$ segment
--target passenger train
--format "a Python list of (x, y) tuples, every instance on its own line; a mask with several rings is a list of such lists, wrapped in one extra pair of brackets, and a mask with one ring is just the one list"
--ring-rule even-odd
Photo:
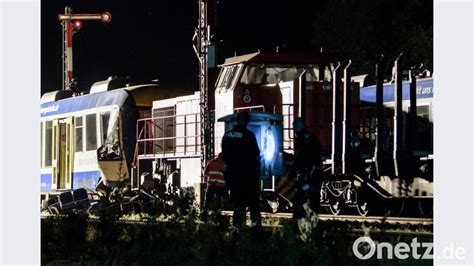
[(76, 95), (71, 91), (56, 91), (44, 94), (41, 99), (40, 114), (41, 146), (40, 176), (42, 200), (54, 195), (79, 189), (93, 191), (101, 184), (110, 187), (125, 186), (130, 183), (130, 171), (134, 155), (136, 143), (136, 123), (137, 119), (149, 116), (153, 99), (160, 99), (169, 95), (176, 97), (179, 93), (163, 89), (154, 83), (142, 84), (127, 83), (126, 79), (111, 77), (106, 80), (94, 83), (89, 93)]
[[(333, 214), (338, 214), (343, 207), (356, 207), (362, 216), (368, 213), (368, 201), (358, 202), (356, 195), (361, 199), (370, 194), (370, 198), (397, 199), (432, 198), (432, 173), (433, 149), (432, 138), (433, 78), (427, 78), (416, 81), (417, 129), (415, 134), (406, 127), (401, 128), (405, 137), (414, 134), (417, 138), (416, 148), (409, 157), (418, 162), (410, 167), (410, 178), (394, 174), (393, 167), (387, 167), (388, 171), (379, 171), (382, 163), (375, 155), (376, 149), (381, 150), (383, 145), (376, 143), (377, 129), (377, 106), (375, 86), (367, 86), (346, 75), (351, 97), (344, 101), (342, 93), (336, 98), (333, 87), (343, 87), (342, 83), (334, 82), (343, 78), (333, 74), (339, 71), (336, 62), (325, 54), (265, 53), (260, 52), (226, 59), (212, 91), (215, 101), (212, 143), (216, 154), (220, 152), (221, 137), (235, 122), (235, 113), (248, 110), (252, 116), (249, 127), (256, 135), (261, 154), (261, 171), (262, 189), (278, 195), (275, 211), (286, 210), (294, 193), (295, 181), (286, 179), (293, 152), (294, 134), (291, 127), (294, 117), (304, 117), (309, 130), (320, 140), (325, 163), (324, 182), (321, 191), (321, 205), (326, 206)], [(82, 188), (94, 190), (99, 183), (108, 186), (129, 186), (133, 190), (140, 191), (155, 183), (149, 180), (159, 180), (175, 187), (193, 187), (199, 199), (203, 185), (201, 178), (200, 98), (198, 93), (157, 99), (137, 108), (132, 90), (120, 88), (99, 91), (92, 89), (90, 94), (58, 100), (44, 101), (41, 106), (42, 152), (42, 165), (41, 176), (42, 192), (46, 195)], [(353, 133), (350, 140), (358, 143), (357, 170), (342, 172), (336, 164), (334, 147), (349, 141), (344, 135), (343, 127), (335, 128), (335, 124), (346, 123), (345, 128)], [(394, 101), (394, 84), (386, 82), (383, 86), (383, 111), (386, 122), (386, 137), (387, 155), (393, 152), (393, 109), (399, 102)], [(402, 85), (404, 121), (410, 117), (405, 113), (410, 112), (409, 86), (414, 82), (404, 81)], [(343, 112), (348, 104), (352, 108), (343, 119), (335, 117), (335, 109)], [(393, 165), (391, 158), (387, 158), (382, 164)], [(400, 186), (405, 186), (402, 194)], [(405, 138), (403, 145), (408, 145)]]
[[(44, 152), (42, 153), (41, 188), (43, 192), (58, 190), (84, 188), (94, 190), (101, 177), (108, 185), (122, 182), (129, 177), (129, 170), (133, 156), (135, 137), (135, 126), (127, 122), (137, 120), (137, 112), (133, 98), (129, 96), (128, 91), (121, 89), (111, 91), (101, 92), (50, 102), (43, 103), (41, 107), (41, 124)], [(98, 153), (99, 146), (105, 150), (106, 155)]]

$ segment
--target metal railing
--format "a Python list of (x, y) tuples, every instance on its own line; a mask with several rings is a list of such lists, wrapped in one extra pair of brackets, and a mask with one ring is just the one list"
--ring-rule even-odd
[(141, 119), (137, 120), (137, 131), (135, 153), (135, 158), (142, 156), (151, 156), (156, 158), (174, 156), (196, 156), (200, 154), (200, 126), (199, 113), (163, 116)]
[[(279, 107), (281, 107), (281, 113), (283, 117), (283, 149), (286, 151), (292, 151), (293, 149), (293, 142), (294, 136), (292, 124), (294, 117), (294, 104), (275, 104), (273, 108), (273, 113), (277, 114), (279, 110)], [(287, 108), (286, 112), (284, 112), (284, 108)]]
[[(252, 110), (256, 110), (260, 111), (265, 112), (265, 108), (264, 105), (255, 105), (257, 106), (252, 106), (242, 107), (234, 108), (234, 112), (237, 113), (241, 111), (246, 111), (251, 112)], [(261, 110), (258, 110), (259, 109)]]

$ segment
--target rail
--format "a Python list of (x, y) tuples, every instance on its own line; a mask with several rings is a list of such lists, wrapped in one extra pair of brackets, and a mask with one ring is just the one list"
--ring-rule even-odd
[[(356, 222), (375, 223), (398, 224), (424, 225), (433, 225), (433, 218), (409, 217), (385, 216), (365, 216), (365, 217), (357, 215), (342, 215), (322, 214), (318, 214), (318, 219), (325, 221), (331, 221)], [(277, 213), (262, 213), (262, 217), (267, 218), (292, 219), (293, 215), (292, 213), (279, 212)], [(231, 211), (221, 211), (222, 214), (228, 216), (232, 216), (233, 212)]]

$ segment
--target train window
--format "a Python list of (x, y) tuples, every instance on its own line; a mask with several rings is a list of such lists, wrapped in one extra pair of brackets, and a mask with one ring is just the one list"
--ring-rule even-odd
[(226, 68), (228, 68), (228, 69), (223, 79), (222, 86), (222, 87), (229, 88), (234, 76), (237, 66), (231, 66)]
[(264, 66), (255, 66), (249, 65), (251, 66), (247, 66), (244, 70), (244, 73), (240, 81), (243, 84), (249, 84), (247, 85), (254, 84), (263, 84), (266, 70), (265, 70)]
[(58, 126), (53, 126), (52, 141), (53, 139), (52, 145), (53, 143), (52, 152), (52, 160), (57, 160), (57, 150), (56, 150), (58, 145), (57, 140), (61, 138), (59, 138)]
[(230, 84), (229, 85), (230, 88), (234, 87), (238, 81), (238, 79), (243, 68), (243, 64), (239, 64), (239, 65), (235, 67), (235, 71), (232, 79)]
[(101, 130), (102, 144), (105, 144), (105, 142), (107, 138), (109, 123), (110, 117), (110, 113), (108, 112), (104, 113), (103, 112), (100, 116), (101, 120)]
[(75, 151), (78, 152), (82, 152), (83, 150), (83, 117), (75, 117)]
[(88, 114), (90, 115), (86, 115), (86, 151), (98, 149), (97, 148), (97, 131), (96, 118), (96, 114)]
[(331, 81), (332, 77), (332, 73), (330, 68), (327, 65), (324, 70), (324, 81)]
[(43, 158), (44, 148), (43, 143), (44, 145), (43, 136), (44, 122), (41, 122), (40, 125), (40, 167), (44, 166), (43, 165)]
[[(417, 115), (419, 117), (427, 121), (430, 121), (430, 106), (428, 105), (418, 105), (416, 109)], [(411, 108), (409, 105), (408, 110), (409, 113), (411, 109)]]
[(167, 107), (163, 108), (155, 109), (153, 111), (153, 117), (156, 118), (162, 118), (166, 116), (174, 116), (175, 114), (175, 107)]
[(151, 111), (149, 107), (136, 107), (138, 108), (139, 116), (140, 120), (142, 118), (150, 118), (151, 116)]
[(430, 114), (429, 105), (424, 105), (426, 106), (417, 106), (417, 116), (418, 116), (426, 120), (426, 121), (430, 121)]
[(312, 82), (319, 81), (319, 67), (317, 66), (314, 67), (306, 69), (306, 81), (310, 81)]
[(175, 108), (173, 107), (163, 108), (153, 110), (154, 124), (154, 135), (157, 140), (154, 148), (156, 152), (170, 152), (174, 151), (174, 137), (176, 137), (175, 126)]
[(222, 87), (224, 76), (225, 78), (225, 74), (227, 71), (227, 67), (223, 67), (220, 72), (219, 75), (218, 80), (216, 86), (217, 87)]
[[(280, 82), (293, 81), (299, 78), (299, 77), (304, 70), (304, 68), (280, 65), (249, 65), (244, 69), (243, 74), (240, 80), (241, 84), (254, 85), (271, 84), (275, 84)], [(307, 75), (308, 81), (315, 81), (320, 78), (314, 74), (313, 71), (320, 71), (316, 68), (308, 70)]]
[(44, 155), (45, 167), (50, 167), (52, 164), (52, 121), (46, 121), (45, 124), (45, 132), (44, 151), (45, 151)]

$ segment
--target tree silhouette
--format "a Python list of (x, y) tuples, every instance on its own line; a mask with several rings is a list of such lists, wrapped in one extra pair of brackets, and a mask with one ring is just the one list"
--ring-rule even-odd
[(384, 54), (390, 60), (395, 59), (400, 52), (404, 53), (407, 67), (423, 64), (423, 69), (433, 70), (433, 1), (408, 1), (386, 0), (373, 1), (369, 0), (324, 0), (315, 12), (313, 26), (313, 36), (311, 43), (314, 48), (323, 47), (324, 51), (336, 54), (341, 61), (353, 60), (353, 74), (372, 73), (374, 66), (378, 59), (380, 54)]

